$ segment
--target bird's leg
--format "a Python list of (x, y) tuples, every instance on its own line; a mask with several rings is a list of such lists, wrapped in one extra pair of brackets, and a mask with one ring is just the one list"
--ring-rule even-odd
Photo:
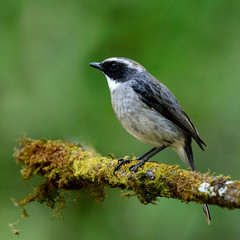
[[(114, 173), (115, 176), (115, 172), (123, 165), (132, 161), (134, 160), (128, 159), (119, 159), (118, 162), (118, 164), (115, 168), (113, 173)], [(157, 149), (155, 146), (154, 148), (153, 148), (147, 152), (140, 156), (135, 159), (136, 160), (141, 160), (148, 155)]]
[(148, 155), (157, 149), (155, 146), (154, 148), (153, 148), (147, 152), (136, 158), (135, 160), (141, 160)]
[(135, 173), (139, 167), (143, 166), (145, 163), (147, 161), (152, 157), (169, 146), (170, 145), (164, 145), (159, 148), (157, 148), (150, 153), (152, 154), (149, 154), (145, 157), (139, 162), (138, 163), (131, 166), (130, 166), (129, 170), (133, 173)]

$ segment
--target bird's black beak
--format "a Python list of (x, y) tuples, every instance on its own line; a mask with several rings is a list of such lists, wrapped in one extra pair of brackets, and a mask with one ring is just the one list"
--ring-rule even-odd
[(93, 62), (88, 64), (90, 65), (89, 66), (93, 67), (101, 71), (103, 71), (103, 66), (102, 68), (101, 63)]

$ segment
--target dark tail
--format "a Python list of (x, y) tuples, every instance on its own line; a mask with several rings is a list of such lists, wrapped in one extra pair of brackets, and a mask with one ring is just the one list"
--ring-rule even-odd
[(211, 222), (211, 216), (210, 211), (207, 204), (202, 204), (203, 211), (208, 224), (209, 226)]
[[(193, 154), (191, 144), (191, 137), (189, 140), (185, 142), (185, 144), (184, 148), (178, 149), (177, 151), (180, 157), (187, 167), (189, 167), (192, 171), (196, 171), (196, 169), (193, 158)], [(211, 221), (211, 217), (209, 209), (207, 204), (202, 204), (203, 212), (204, 210), (205, 217), (208, 223), (209, 225)]]

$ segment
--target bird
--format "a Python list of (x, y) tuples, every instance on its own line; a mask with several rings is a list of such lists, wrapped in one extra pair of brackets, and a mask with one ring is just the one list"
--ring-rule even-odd
[[(185, 165), (193, 171), (196, 171), (191, 144), (193, 138), (200, 148), (204, 151), (204, 146), (208, 147), (199, 136), (197, 131), (187, 114), (185, 113), (177, 100), (167, 87), (147, 71), (144, 67), (134, 60), (122, 57), (110, 57), (101, 62), (93, 62), (89, 63), (90, 66), (99, 70), (104, 74), (107, 80), (110, 91), (112, 107), (118, 119), (124, 128), (133, 136), (140, 141), (147, 144), (152, 145), (152, 149), (135, 159), (140, 161), (130, 167), (131, 172), (135, 173), (139, 167), (143, 166), (149, 159), (161, 151), (169, 147), (175, 150)], [(211, 215), (207, 204), (201, 204), (208, 224), (211, 222)], [(118, 165), (114, 170), (114, 174), (123, 164), (131, 162), (130, 159), (120, 159)]]

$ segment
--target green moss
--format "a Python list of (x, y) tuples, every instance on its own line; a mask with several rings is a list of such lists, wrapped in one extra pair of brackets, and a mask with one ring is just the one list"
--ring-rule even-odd
[[(81, 177), (76, 178), (77, 174), (76, 168), (80, 166), (84, 159), (88, 158), (93, 154), (83, 150), (81, 147), (74, 144), (60, 141), (49, 141), (44, 139), (38, 140), (24, 139), (20, 141), (20, 149), (13, 154), (18, 162), (23, 162), (23, 167), (21, 171), (23, 182), (31, 178), (33, 174), (39, 175), (44, 177), (45, 181), (41, 184), (35, 187), (33, 193), (19, 200), (18, 205), (22, 207), (24, 215), (27, 216), (25, 208), (26, 204), (36, 200), (52, 208), (57, 208), (60, 212), (65, 206), (64, 196), (67, 190), (80, 190), (82, 189), (94, 199), (99, 202), (103, 201), (106, 196), (105, 187), (97, 183), (93, 183), (95, 179), (94, 175), (90, 175), (89, 182), (84, 180), (84, 182)], [(91, 172), (91, 166), (84, 164), (85, 168), (81, 170), (85, 176), (86, 175)]]
[[(138, 161), (132, 161), (128, 164), (123, 165), (114, 176), (113, 172), (119, 161), (106, 157), (101, 157), (99, 154), (84, 150), (82, 147), (71, 143), (60, 141), (38, 140), (24, 139), (20, 141), (21, 148), (15, 152), (15, 157), (17, 161), (22, 163), (23, 167), (21, 171), (22, 177), (24, 181), (28, 180), (34, 174), (44, 177), (45, 181), (34, 189), (33, 193), (18, 202), (26, 214), (24, 206), (28, 203), (36, 200), (52, 208), (60, 210), (65, 207), (65, 194), (72, 190), (80, 190), (89, 195), (98, 202), (102, 202), (106, 197), (106, 187), (109, 186), (132, 191), (122, 194), (127, 197), (136, 196), (142, 204), (155, 204), (158, 197), (162, 197), (179, 199), (186, 202), (193, 201), (200, 203), (217, 203), (221, 206), (228, 204), (229, 207), (233, 207), (239, 203), (236, 201), (229, 204), (225, 198), (212, 198), (206, 193), (201, 193), (198, 189), (201, 183), (205, 182), (210, 183), (218, 195), (218, 189), (223, 186), (226, 181), (230, 179), (229, 177), (215, 176), (209, 174), (201, 174), (197, 172), (193, 172), (180, 169), (178, 165), (169, 166), (161, 163), (146, 162), (134, 175), (129, 171), (129, 167)], [(234, 191), (231, 199), (235, 199)]]

